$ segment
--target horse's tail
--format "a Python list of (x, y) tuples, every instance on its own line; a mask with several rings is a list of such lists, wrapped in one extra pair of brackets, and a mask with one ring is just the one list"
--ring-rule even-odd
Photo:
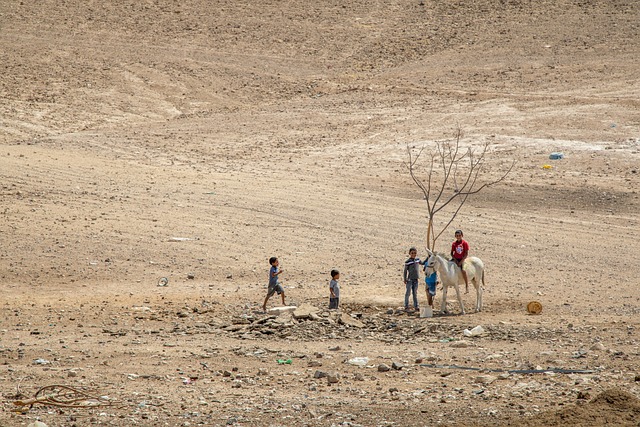
[(483, 267), (482, 272), (482, 285), (483, 291), (486, 287), (485, 280), (485, 271)]

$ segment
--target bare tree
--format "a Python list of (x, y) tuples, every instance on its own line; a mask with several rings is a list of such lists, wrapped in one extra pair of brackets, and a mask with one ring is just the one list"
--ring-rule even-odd
[[(499, 178), (492, 180), (484, 180), (486, 157), (490, 154), (488, 142), (476, 150), (470, 147), (466, 148), (461, 147), (460, 142), (462, 135), (462, 130), (458, 127), (452, 141), (438, 142), (430, 152), (425, 152), (426, 146), (421, 147), (416, 151), (407, 145), (408, 160), (405, 164), (414, 182), (421, 190), (427, 205), (428, 218), (427, 231), (427, 248), (433, 250), (437, 240), (455, 219), (467, 200), (469, 196), (476, 194), (488, 187), (503, 181), (515, 166), (515, 159), (506, 171)], [(435, 218), (437, 214), (451, 204), (454, 210), (446, 224), (437, 232), (435, 228)]]

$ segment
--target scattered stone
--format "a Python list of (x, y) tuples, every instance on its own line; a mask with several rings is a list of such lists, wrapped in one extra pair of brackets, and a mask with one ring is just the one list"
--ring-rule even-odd
[(354, 357), (356, 358), (349, 359), (347, 362), (348, 364), (363, 367), (367, 365), (369, 361), (369, 357)]
[(308, 368), (309, 367), (321, 367), (322, 365), (322, 363), (318, 361), (314, 360), (312, 360), (307, 363)]
[(298, 320), (303, 319), (309, 319), (312, 315), (317, 315), (319, 309), (314, 306), (309, 304), (303, 303), (298, 307), (293, 309), (293, 317)]
[(590, 394), (587, 392), (579, 391), (577, 395), (577, 399), (582, 400), (587, 400), (590, 398)]
[(603, 351), (605, 350), (605, 346), (600, 342), (596, 342), (592, 347), (591, 345), (590, 350), (599, 351)]
[(400, 370), (405, 366), (402, 364), (397, 362), (393, 362), (392, 365), (392, 369), (396, 370)]
[(379, 364), (377, 369), (378, 369), (379, 372), (386, 372), (390, 371), (391, 368), (387, 365), (383, 363), (381, 364)]
[(273, 320), (273, 323), (284, 326), (289, 326), (293, 325), (297, 323), (297, 321), (293, 316), (291, 311), (287, 311), (282, 313)]
[(365, 325), (360, 321), (356, 319), (345, 313), (342, 313), (342, 314), (339, 319), (339, 323), (348, 326), (359, 328), (364, 328)]
[(455, 341), (451, 342), (450, 346), (453, 348), (466, 348), (470, 346), (470, 343), (466, 341), (462, 340), (460, 341)]
[(267, 312), (269, 314), (278, 316), (283, 313), (288, 312), (292, 312), (296, 310), (298, 308), (295, 306), (284, 306), (280, 307), (276, 307), (268, 309)]
[(339, 382), (339, 375), (338, 373), (334, 373), (332, 374), (328, 374), (326, 378), (327, 378), (328, 385), (329, 384), (334, 384)]
[(487, 385), (492, 383), (497, 380), (497, 376), (487, 375), (480, 375), (474, 379), (474, 383), (482, 384)]
[(314, 374), (314, 378), (318, 379), (327, 377), (328, 375), (328, 373), (323, 371), (317, 370), (316, 370)]

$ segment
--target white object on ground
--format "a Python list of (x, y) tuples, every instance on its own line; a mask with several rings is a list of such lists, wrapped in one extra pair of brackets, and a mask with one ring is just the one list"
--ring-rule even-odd
[(283, 306), (279, 307), (276, 307), (268, 309), (267, 312), (269, 314), (279, 315), (286, 312), (293, 312), (298, 307), (294, 306)]
[(485, 332), (484, 328), (480, 325), (478, 325), (470, 330), (466, 328), (463, 332), (464, 336), (469, 337), (478, 336), (484, 333)]

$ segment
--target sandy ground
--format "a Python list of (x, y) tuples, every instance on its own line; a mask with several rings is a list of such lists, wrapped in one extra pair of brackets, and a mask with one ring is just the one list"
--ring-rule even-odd
[[(640, 7), (636, 1), (429, 1), (267, 2), (221, 1), (22, 2), (7, 0), (0, 5), (0, 356), (1, 426), (25, 426), (38, 419), (50, 426), (237, 426), (610, 425), (639, 426), (640, 413), (640, 250), (640, 75)], [(403, 312), (402, 264), (412, 244), (425, 256), (427, 206), (406, 170), (407, 149), (432, 151), (438, 142), (451, 141), (459, 127), (462, 148), (489, 147), (480, 182), (496, 179), (515, 161), (514, 168), (504, 181), (470, 198), (448, 228), (451, 207), (436, 216), (438, 229), (446, 228), (434, 249), (447, 254), (455, 228), (462, 228), (472, 251), (487, 264), (483, 312), (474, 313), (475, 293), (462, 295), (467, 314), (462, 315), (454, 293), (449, 295), (450, 315), (440, 312), (440, 289), (433, 319)], [(271, 255), (280, 259), (287, 303), (311, 310), (278, 316), (261, 313)], [(72, 407), (37, 402), (31, 407), (13, 405), (54, 384), (89, 393)], [(341, 311), (327, 311), (329, 270), (341, 270)], [(528, 302), (541, 302), (542, 314), (527, 314)], [(486, 332), (473, 338), (462, 333), (480, 324)], [(563, 152), (564, 159), (550, 160), (551, 152)], [(40, 398), (62, 389), (45, 389)]]

